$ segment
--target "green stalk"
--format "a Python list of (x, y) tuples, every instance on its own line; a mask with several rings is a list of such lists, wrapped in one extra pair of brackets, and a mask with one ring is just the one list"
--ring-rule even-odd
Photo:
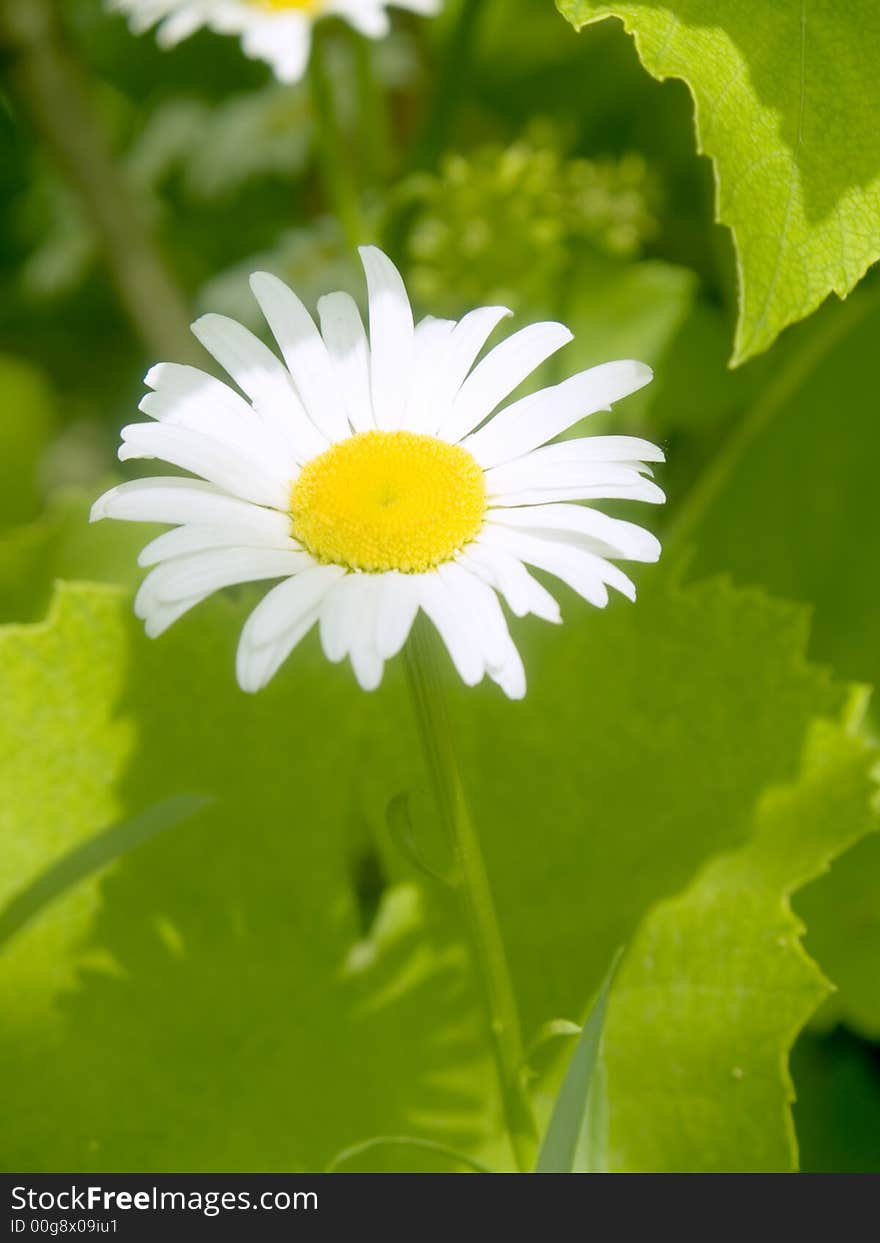
[(521, 1173), (531, 1168), (536, 1140), (536, 1128), (523, 1081), (525, 1058), (517, 1006), (499, 925), (478, 838), (468, 806), (457, 759), (451, 725), (436, 658), (436, 642), (426, 626), (416, 624), (406, 647), (406, 671), (430, 777), (454, 861), (454, 882), (470, 938), (485, 1005), (506, 1120), (516, 1161)]
[[(470, 74), (474, 45), (479, 23), (485, 11), (487, 0), (461, 0), (441, 55), (431, 101), (419, 132), (405, 161), (404, 172), (408, 174), (435, 168), (447, 144)], [(406, 199), (392, 207), (383, 228), (384, 247), (394, 257), (401, 257), (417, 209), (411, 200)]]
[(360, 120), (360, 141), (367, 181), (370, 185), (383, 183), (390, 166), (391, 144), (389, 117), (384, 93), (376, 80), (373, 64), (373, 44), (369, 39), (348, 27), (349, 39), (352, 47)]
[(411, 170), (434, 167), (445, 146), (468, 82), (475, 36), (479, 22), (485, 12), (486, 0), (462, 0), (443, 53), (436, 80), (432, 102), (409, 162)]
[(317, 136), (317, 153), (327, 194), (334, 213), (342, 226), (348, 243), (353, 249), (365, 241), (360, 215), (358, 193), (350, 157), (345, 145), (339, 124), (332, 83), (326, 60), (326, 40), (324, 32), (319, 27), (314, 30), (313, 43), (308, 70)]
[(804, 336), (801, 345), (779, 368), (754, 402), (734, 425), (727, 438), (684, 499), (664, 535), (665, 560), (668, 567), (671, 557), (676, 568), (690, 557), (699, 527), (752, 446), (831, 352), (874, 310), (880, 300), (880, 286), (856, 291), (832, 313), (827, 312), (809, 328), (802, 329)]
[(61, 20), (55, 0), (0, 0), (0, 51), (13, 96), (59, 170), (81, 202), (103, 256), (120, 301), (148, 351), (157, 358), (168, 357), (204, 365), (205, 357), (190, 334), (188, 306), (161, 254), (137, 201), (115, 161), (108, 138), (93, 106), (88, 73)]

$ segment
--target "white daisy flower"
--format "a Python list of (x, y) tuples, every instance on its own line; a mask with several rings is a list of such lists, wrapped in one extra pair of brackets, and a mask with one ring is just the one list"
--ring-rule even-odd
[(250, 282), (284, 360), (233, 319), (210, 313), (193, 324), (193, 332), (245, 394), (192, 367), (166, 363), (151, 368), (140, 409), (154, 420), (124, 427), (119, 459), (158, 458), (200, 478), (152, 477), (116, 485), (95, 503), (91, 517), (178, 524), (143, 548), (139, 563), (152, 568), (136, 596), (135, 611), (153, 637), (221, 587), (280, 578), (251, 614), (242, 631), (237, 658), (238, 682), (246, 692), (262, 689), (315, 624), (328, 660), (349, 659), (363, 689), (379, 685), (385, 662), (401, 650), (420, 608), (436, 627), (464, 683), (474, 686), (486, 673), (513, 699), (525, 694), (525, 674), (498, 598), (514, 613), (560, 622), (559, 604), (526, 566), (560, 579), (591, 604), (604, 608), (610, 586), (633, 600), (635, 587), (611, 559), (654, 562), (661, 551), (656, 537), (634, 524), (602, 513), (591, 502), (614, 497), (658, 503), (665, 499), (645, 462), (664, 460), (661, 450), (642, 439), (606, 435), (551, 442), (575, 423), (650, 382), (651, 368), (634, 361), (607, 362), (499, 408), (525, 378), (573, 337), (561, 323), (537, 323), (517, 331), (476, 361), (493, 328), (510, 312), (502, 307), (480, 307), (456, 322), (428, 317), (415, 324), (404, 284), (396, 268), (379, 249), (362, 247), (369, 301), (369, 340), (353, 298), (339, 291), (319, 299), (320, 332), (297, 295), (272, 274), (256, 273)]
[(443, 0), (109, 0), (110, 8), (128, 14), (133, 32), (142, 33), (158, 23), (157, 39), (162, 47), (170, 48), (204, 27), (219, 33), (239, 35), (246, 56), (268, 62), (281, 82), (296, 82), (302, 77), (309, 58), (312, 25), (322, 17), (337, 16), (345, 20), (365, 36), (379, 38), (387, 35), (390, 25), (386, 9), (392, 6), (431, 16), (439, 11)]

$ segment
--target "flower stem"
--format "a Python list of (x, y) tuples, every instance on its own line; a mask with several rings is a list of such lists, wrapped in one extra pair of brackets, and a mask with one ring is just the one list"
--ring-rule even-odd
[(876, 285), (857, 291), (840, 306), (825, 309), (814, 323), (801, 329), (803, 336), (800, 346), (775, 373), (753, 404), (734, 425), (726, 440), (682, 502), (664, 535), (665, 561), (677, 569), (688, 562), (701, 524), (754, 444), (829, 355), (876, 307), (880, 298), (880, 286)]
[(349, 154), (346, 149), (339, 123), (331, 77), (327, 67), (325, 34), (320, 26), (315, 29), (308, 71), (317, 137), (317, 151), (326, 191), (334, 213), (341, 224), (349, 245), (354, 248), (365, 241), (360, 214), (357, 188)]
[(535, 1123), (524, 1085), (524, 1051), (516, 1001), (491, 891), (477, 835), (471, 817), (458, 764), (448, 711), (437, 664), (434, 636), (421, 624), (415, 625), (406, 648), (406, 670), (428, 769), (442, 820), (454, 858), (454, 878), (481, 983), (506, 1120), (516, 1161), (521, 1173), (531, 1167), (536, 1141)]
[(371, 40), (348, 27), (349, 39), (352, 49), (360, 119), (360, 141), (363, 151), (363, 162), (369, 184), (383, 184), (390, 166), (391, 146), (389, 117), (384, 93), (376, 79), (374, 68), (374, 50)]
[(51, 0), (0, 0), (0, 56), (7, 62), (8, 74), (16, 99), (60, 171), (81, 200), (103, 254), (119, 298), (147, 349), (155, 356), (204, 363), (204, 356), (189, 333), (189, 316), (185, 298), (172, 277), (143, 218), (139, 204), (116, 165), (107, 137), (93, 108), (87, 74)]
[(433, 99), (419, 137), (409, 161), (410, 170), (433, 167), (444, 148), (461, 101), (470, 71), (474, 40), (478, 25), (486, 10), (486, 0), (461, 0), (459, 8), (442, 55), (434, 89)]

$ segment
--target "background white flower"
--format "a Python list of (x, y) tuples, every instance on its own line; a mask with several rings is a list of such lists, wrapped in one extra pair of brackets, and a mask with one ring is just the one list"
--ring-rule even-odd
[(282, 578), (253, 611), (241, 634), (237, 662), (239, 684), (249, 692), (262, 688), (315, 623), (330, 661), (349, 659), (363, 688), (378, 686), (385, 662), (401, 649), (420, 608), (437, 628), (463, 681), (472, 686), (488, 673), (511, 698), (525, 694), (525, 674), (498, 598), (514, 613), (560, 622), (558, 603), (525, 566), (556, 576), (596, 607), (605, 607), (609, 586), (634, 599), (634, 584), (610, 559), (655, 561), (661, 549), (653, 534), (584, 503), (609, 498), (663, 502), (645, 462), (663, 460), (662, 450), (643, 440), (618, 435), (549, 442), (579, 421), (649, 382), (651, 369), (633, 360), (605, 363), (497, 409), (531, 372), (572, 338), (567, 328), (553, 321), (525, 326), (476, 361), (491, 332), (509, 312), (503, 307), (480, 307), (456, 322), (427, 316), (416, 326), (400, 274), (382, 251), (361, 248), (369, 294), (369, 341), (353, 298), (339, 291), (319, 299), (320, 332), (298, 297), (273, 275), (257, 272), (250, 283), (285, 361), (234, 320), (209, 313), (192, 330), (246, 396), (193, 367), (162, 363), (150, 370), (141, 410), (156, 421), (123, 428), (119, 458), (159, 458), (202, 478), (156, 477), (120, 484), (96, 501), (91, 517), (180, 524), (147, 545), (138, 560), (151, 568), (138, 593), (134, 608), (154, 637), (208, 595), (228, 585)]
[(308, 61), (311, 44), (311, 27), (320, 17), (339, 16), (367, 37), (380, 38), (389, 32), (387, 8), (395, 6), (428, 16), (439, 11), (443, 0), (109, 0), (110, 7), (128, 14), (132, 29), (138, 34), (158, 24), (157, 38), (161, 46), (170, 48), (203, 27), (222, 34), (239, 35), (245, 55), (268, 62), (280, 80), (293, 83), (302, 77)]

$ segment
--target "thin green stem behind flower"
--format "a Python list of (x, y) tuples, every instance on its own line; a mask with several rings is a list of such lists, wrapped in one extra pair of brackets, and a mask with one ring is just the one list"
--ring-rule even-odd
[(525, 1058), (517, 1005), (491, 890), (476, 831), (472, 821), (456, 755), (449, 716), (436, 659), (436, 644), (426, 626), (415, 624), (406, 648), (406, 670), (429, 773), (454, 858), (454, 882), (467, 926), (485, 1004), (510, 1139), (520, 1172), (531, 1168), (537, 1132), (523, 1081)]
[(347, 34), (352, 47), (360, 123), (360, 144), (362, 148), (363, 175), (368, 185), (382, 185), (389, 171), (392, 160), (392, 148), (387, 93), (376, 77), (373, 45), (366, 37), (350, 29)]
[(317, 153), (329, 202), (343, 229), (348, 244), (353, 248), (368, 240), (365, 236), (360, 214), (358, 191), (351, 158), (344, 144), (335, 101), (333, 84), (326, 57), (327, 36), (320, 28), (315, 30), (308, 71), (317, 139)]
[(51, 0), (0, 0), (0, 53), (5, 59), (14, 95), (69, 185), (80, 199), (104, 258), (120, 301), (147, 349), (157, 356), (203, 364), (204, 356), (189, 332), (189, 314), (184, 295), (175, 282), (144, 219), (141, 207), (116, 165), (108, 140), (92, 104), (87, 74)]

